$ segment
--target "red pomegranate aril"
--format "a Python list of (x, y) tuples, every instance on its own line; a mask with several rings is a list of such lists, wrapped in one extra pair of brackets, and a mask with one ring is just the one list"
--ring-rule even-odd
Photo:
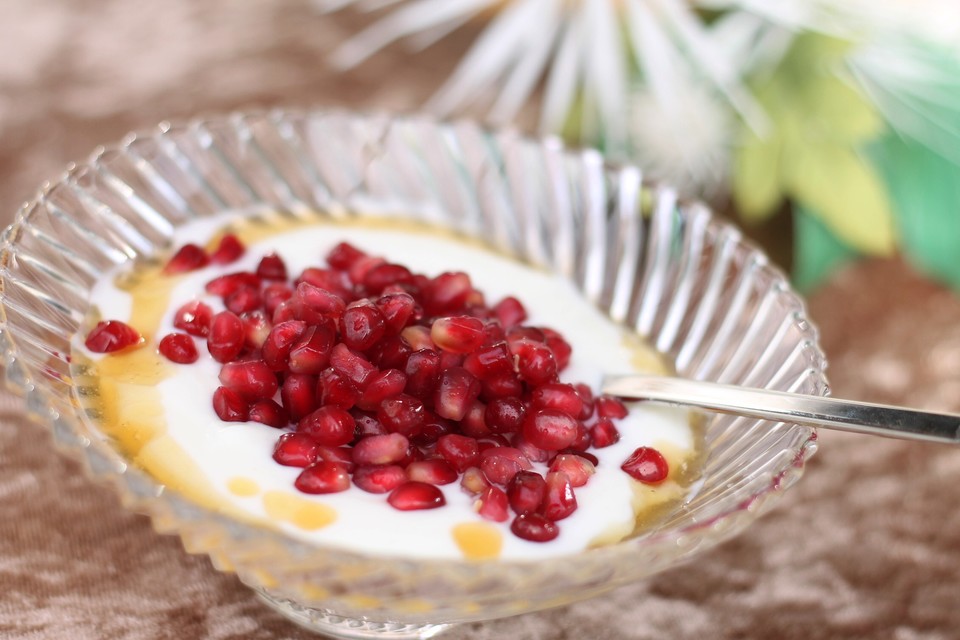
[(481, 346), (465, 357), (463, 366), (480, 380), (487, 380), (513, 373), (513, 357), (505, 341), (499, 341), (494, 343)]
[(227, 309), (239, 315), (248, 312), (258, 309), (262, 306), (262, 298), (259, 289), (251, 287), (244, 286), (238, 288), (225, 297), (224, 302)]
[(506, 335), (506, 340), (511, 349), (525, 342), (546, 343), (546, 336), (542, 330), (536, 327), (528, 326), (516, 326), (507, 330)]
[(440, 354), (431, 349), (423, 349), (410, 354), (405, 365), (405, 372), (407, 376), (406, 393), (422, 399), (432, 398), (440, 378)]
[(557, 452), (557, 455), (566, 454), (572, 454), (581, 458), (591, 463), (594, 467), (599, 466), (599, 458), (588, 451), (582, 451), (570, 448)]
[(208, 337), (214, 313), (211, 308), (205, 303), (198, 301), (191, 301), (181, 306), (174, 314), (173, 323), (174, 327), (194, 336), (201, 337)]
[(294, 292), (294, 297), (290, 300), (297, 300), (304, 308), (337, 321), (346, 308), (346, 304), (342, 298), (334, 293), (306, 282), (300, 282)]
[(597, 398), (595, 402), (595, 409), (598, 417), (602, 418), (623, 419), (628, 415), (628, 409), (624, 403), (618, 399), (610, 396), (602, 395)]
[(556, 362), (558, 371), (563, 371), (568, 366), (572, 352), (572, 348), (568, 342), (555, 330), (547, 328), (541, 328), (545, 335), (545, 342), (553, 354)]
[(206, 266), (210, 263), (210, 259), (205, 250), (197, 245), (188, 243), (184, 245), (172, 256), (163, 269), (163, 273), (169, 275), (184, 273), (202, 268)]
[(524, 390), (523, 384), (517, 375), (511, 371), (503, 375), (492, 378), (481, 380), (481, 398), (489, 402), (498, 398), (518, 398), (523, 394)]
[(286, 265), (282, 258), (275, 253), (264, 255), (259, 262), (255, 272), (257, 276), (263, 280), (286, 281), (288, 277)]
[(367, 271), (363, 278), (362, 284), (368, 295), (379, 295), (387, 286), (403, 283), (411, 283), (413, 279), (411, 272), (405, 266), (389, 263), (384, 263), (375, 266)]
[(517, 449), (512, 447), (501, 446), (480, 451), (480, 468), (488, 480), (493, 483), (505, 486), (518, 472), (531, 469), (533, 464)]
[(295, 287), (302, 283), (306, 283), (340, 298), (344, 301), (354, 298), (353, 284), (346, 273), (342, 271), (309, 267), (300, 274), (295, 283)]
[(409, 439), (398, 433), (391, 433), (384, 435), (375, 435), (361, 439), (353, 446), (353, 460), (359, 465), (364, 466), (400, 463), (406, 459), (409, 446)]
[(508, 329), (523, 322), (527, 318), (527, 314), (526, 310), (520, 301), (515, 297), (509, 296), (502, 300), (494, 306), (493, 311), (499, 321), (501, 326)]
[(388, 334), (396, 334), (402, 331), (417, 315), (416, 309), (417, 305), (415, 299), (407, 292), (395, 292), (382, 294), (374, 303), (383, 315)]
[(594, 414), (594, 396), (592, 391), (589, 386), (583, 383), (575, 383), (574, 386), (583, 403), (583, 407), (579, 416), (577, 417), (581, 420), (587, 420)]
[(461, 367), (452, 367), (441, 372), (441, 374), (434, 395), (434, 409), (439, 416), (453, 420), (461, 420), (474, 401), (478, 398), (481, 388), (479, 381), (471, 374)]
[(473, 290), (470, 278), (467, 274), (460, 272), (446, 272), (428, 281), (423, 291), (423, 306), (428, 316), (439, 316), (462, 310)]
[(236, 272), (217, 277), (210, 281), (205, 286), (205, 290), (209, 293), (225, 299), (237, 290), (244, 287), (259, 290), (261, 283), (261, 279), (254, 274), (249, 272)]
[(352, 415), (346, 411), (335, 406), (322, 406), (299, 420), (297, 426), (297, 432), (304, 433), (315, 439), (321, 445), (337, 447), (348, 444), (353, 440), (354, 434), (355, 422)]
[(490, 486), (483, 493), (476, 502), (474, 507), (479, 515), (484, 519), (496, 522), (505, 522), (509, 517), (509, 502), (506, 493), (498, 487), (494, 486)]
[(535, 446), (548, 451), (556, 451), (568, 447), (577, 437), (579, 421), (562, 412), (551, 409), (542, 409), (527, 413), (522, 429), (523, 437)]
[(216, 414), (222, 421), (229, 422), (243, 422), (247, 421), (249, 413), (249, 405), (240, 394), (221, 386), (216, 389), (213, 394), (213, 407)]
[(286, 376), (280, 388), (281, 403), (292, 421), (296, 422), (313, 411), (318, 407), (317, 388), (318, 384), (316, 377), (305, 374), (291, 374)]
[(389, 433), (379, 420), (376, 418), (375, 414), (354, 408), (350, 410), (351, 414), (354, 418), (355, 422), (355, 433), (354, 441), (358, 443), (362, 439), (378, 435), (385, 435)]
[(491, 486), (489, 481), (481, 469), (477, 467), (469, 467), (463, 473), (461, 477), (461, 488), (467, 493), (471, 495), (478, 495), (482, 493)]
[(278, 438), (274, 448), (273, 459), (280, 465), (304, 468), (315, 462), (318, 456), (319, 445), (311, 437), (298, 433), (285, 433)]
[(390, 432), (403, 434), (409, 438), (417, 435), (422, 427), (425, 418), (426, 410), (422, 401), (416, 397), (401, 393), (382, 401), (377, 411), (377, 417)]
[(558, 525), (541, 515), (534, 513), (529, 514), (518, 515), (511, 524), (511, 532), (518, 537), (527, 540), (535, 542), (548, 542), (558, 537), (560, 531)]
[(577, 487), (585, 485), (596, 472), (594, 464), (585, 458), (575, 454), (561, 454), (556, 456), (550, 464), (549, 471), (553, 472), (560, 471), (566, 474), (569, 479), (572, 486)]
[(210, 262), (214, 264), (221, 265), (228, 264), (237, 260), (245, 253), (245, 247), (234, 234), (226, 234), (221, 238), (217, 247), (210, 256)]
[(446, 504), (442, 491), (434, 485), (426, 483), (413, 481), (407, 481), (397, 486), (390, 494), (387, 499), (388, 503), (395, 508), (402, 511), (430, 509), (441, 507)]
[(344, 465), (349, 473), (353, 473), (355, 469), (356, 465), (353, 459), (353, 451), (350, 447), (340, 446), (326, 446), (322, 445), (318, 447), (317, 456), (317, 460), (322, 460), (339, 463)]
[(394, 335), (381, 340), (371, 349), (366, 352), (368, 358), (382, 370), (387, 369), (397, 369), (402, 371), (405, 367), (412, 350), (407, 342), (400, 335)]
[(669, 473), (669, 467), (667, 461), (658, 450), (648, 447), (638, 447), (621, 466), (622, 470), (638, 481), (648, 484), (657, 484), (665, 480)]
[(546, 462), (550, 460), (551, 456), (551, 452), (540, 448), (532, 444), (520, 435), (512, 437), (512, 446), (516, 448), (532, 462)]
[(363, 389), (371, 375), (377, 371), (376, 367), (360, 354), (352, 350), (342, 342), (335, 345), (331, 352), (330, 363), (331, 368), (354, 384), (357, 389)]
[(479, 461), (479, 449), (476, 439), (456, 433), (450, 433), (441, 436), (436, 441), (436, 452), (459, 473), (463, 473), (467, 469), (477, 465)]
[(592, 437), (591, 432), (583, 423), (578, 421), (577, 428), (577, 434), (576, 436), (567, 449), (578, 452), (585, 452), (592, 444)]
[(439, 438), (451, 433), (455, 430), (452, 422), (436, 415), (433, 411), (427, 410), (422, 424), (419, 431), (413, 438), (413, 442), (420, 447), (428, 447), (435, 444)]
[(330, 367), (321, 372), (317, 385), (319, 400), (321, 405), (331, 405), (346, 409), (352, 408), (360, 397), (360, 392), (354, 384), (345, 376)]
[(249, 410), (248, 420), (267, 425), (276, 428), (283, 428), (289, 424), (289, 416), (286, 410), (280, 405), (272, 399), (263, 399), (254, 403)]
[(465, 316), (436, 318), (431, 326), (431, 340), (442, 350), (457, 354), (467, 354), (480, 347), (484, 339), (483, 330), (484, 322), (476, 318)]
[(354, 471), (352, 477), (353, 483), (359, 488), (369, 493), (379, 494), (391, 492), (401, 484), (407, 481), (406, 474), (404, 468), (398, 465), (384, 464), (385, 465), (358, 466)]
[(278, 389), (276, 374), (261, 360), (248, 360), (250, 361), (231, 362), (225, 363), (220, 370), (219, 379), (222, 385), (239, 394), (245, 399), (250, 402), (273, 397)]
[(126, 323), (116, 320), (100, 321), (88, 334), (85, 340), (85, 347), (95, 353), (113, 353), (141, 343), (141, 336), (137, 331)]
[(545, 483), (546, 487), (541, 509), (541, 514), (552, 521), (557, 521), (570, 516), (577, 508), (577, 502), (571, 481), (563, 471), (551, 471), (546, 474)]
[(485, 420), (490, 432), (502, 434), (510, 434), (519, 432), (524, 422), (526, 411), (526, 405), (518, 398), (512, 397), (494, 399), (486, 405)]
[(546, 491), (546, 484), (544, 479), (540, 474), (533, 471), (520, 471), (508, 483), (506, 493), (508, 497), (510, 506), (517, 515), (522, 515), (537, 512), (543, 501)]
[(307, 324), (299, 320), (289, 320), (275, 324), (268, 334), (261, 347), (261, 357), (268, 366), (277, 372), (287, 368), (287, 360), (291, 350), (299, 341), (307, 329)]
[(401, 394), (406, 386), (407, 378), (403, 372), (396, 369), (386, 369), (373, 374), (368, 380), (367, 385), (356, 404), (362, 410), (376, 410), (384, 400)]
[(372, 302), (364, 300), (349, 304), (339, 319), (340, 338), (347, 347), (360, 351), (368, 349), (378, 342), (386, 333), (386, 324), (382, 314)]
[(356, 261), (361, 258), (366, 257), (367, 254), (361, 250), (346, 242), (340, 242), (332, 248), (326, 256), (326, 260), (329, 265), (336, 269), (344, 270), (349, 268)]
[(464, 435), (475, 438), (483, 438), (493, 435), (485, 422), (486, 405), (482, 402), (478, 400), (474, 400), (470, 405), (459, 424), (460, 430)]
[(264, 311), (272, 318), (276, 315), (278, 307), (283, 303), (292, 298), (294, 290), (284, 283), (275, 282), (266, 285), (263, 289), (261, 293)]
[(220, 363), (225, 363), (236, 359), (244, 348), (246, 337), (245, 328), (241, 319), (235, 314), (229, 311), (223, 311), (213, 316), (207, 341), (207, 348), (212, 357)]
[(200, 356), (193, 338), (187, 334), (179, 333), (172, 333), (163, 337), (159, 343), (158, 348), (159, 353), (174, 363), (183, 364), (190, 364), (197, 361)]
[(310, 494), (324, 494), (341, 492), (350, 488), (350, 477), (346, 465), (336, 462), (321, 460), (305, 468), (295, 480), (295, 487), (302, 492)]
[(378, 256), (365, 256), (353, 262), (347, 270), (350, 281), (355, 285), (362, 285), (367, 274), (373, 269), (381, 265), (386, 264), (386, 260)]
[(436, 350), (436, 346), (433, 342), (430, 336), (430, 328), (420, 325), (411, 325), (403, 329), (400, 334), (403, 339), (407, 341), (413, 351), (426, 350)]
[(318, 374), (326, 368), (329, 363), (331, 353), (336, 341), (336, 334), (331, 322), (311, 326), (307, 328), (295, 345), (290, 349), (287, 359), (288, 369), (294, 373)]
[(610, 418), (600, 418), (590, 429), (592, 444), (595, 448), (602, 448), (610, 446), (616, 443), (620, 440), (620, 435), (619, 431)]
[(553, 409), (558, 410), (574, 418), (578, 418), (583, 408), (583, 402), (573, 385), (556, 382), (543, 384), (535, 388), (531, 394), (531, 402), (534, 407), (542, 409)]
[(265, 312), (261, 309), (257, 309), (241, 315), (241, 319), (244, 325), (245, 335), (245, 344), (249, 347), (256, 350), (261, 349), (266, 339), (273, 327), (271, 320)]
[(546, 345), (528, 340), (524, 340), (510, 345), (511, 351), (517, 358), (517, 372), (522, 380), (531, 385), (536, 386), (555, 381), (557, 377), (558, 367), (552, 351)]
[(443, 371), (455, 367), (462, 367), (463, 361), (465, 357), (463, 354), (458, 354), (448, 351), (439, 350), (440, 358), (440, 369)]
[(455, 482), (459, 476), (458, 472), (448, 463), (444, 460), (440, 459), (427, 459), (429, 460), (414, 461), (407, 465), (406, 470), (407, 478), (412, 481), (424, 482), (435, 485), (443, 485)]

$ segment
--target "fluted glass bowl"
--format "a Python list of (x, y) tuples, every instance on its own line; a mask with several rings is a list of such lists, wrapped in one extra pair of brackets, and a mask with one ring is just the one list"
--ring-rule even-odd
[(320, 111), (243, 114), (158, 128), (102, 149), (44, 189), (5, 232), (0, 257), (2, 316), (0, 335), (8, 386), (24, 395), (30, 415), (48, 428), (65, 451), (83, 460), (93, 477), (111, 482), (129, 508), (149, 515), (158, 531), (180, 534), (188, 552), (209, 554), (217, 568), (234, 572), (273, 606), (303, 625), (340, 637), (431, 637), (451, 623), (513, 615), (587, 598), (684, 561), (741, 531), (798, 480), (817, 440), (812, 428), (725, 416), (707, 416), (704, 472), (695, 489), (665, 520), (636, 538), (548, 562), (497, 561), (471, 562), (388, 559), (306, 544), (278, 532), (233, 520), (184, 499), (130, 464), (80, 418), (69, 366), (70, 341), (87, 312), (89, 287), (106, 268), (170, 250), (170, 236), (179, 225), (228, 210), (251, 213), (270, 209), (283, 216), (395, 216), (430, 222), (485, 241), (496, 250), (568, 277), (589, 301), (664, 354), (682, 376), (820, 395), (827, 393), (823, 358), (802, 303), (779, 272), (730, 225), (717, 220), (703, 204), (679, 201), (673, 189), (645, 183), (638, 168), (609, 166), (596, 151), (568, 151), (555, 139), (532, 140), (508, 133), (490, 133), (472, 124)]

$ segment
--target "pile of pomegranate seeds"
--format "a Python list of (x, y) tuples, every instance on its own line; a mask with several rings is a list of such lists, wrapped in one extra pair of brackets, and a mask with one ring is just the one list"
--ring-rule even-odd
[[(216, 312), (204, 302), (190, 301), (176, 310), (173, 322), (178, 331), (159, 340), (159, 352), (174, 363), (189, 364), (199, 359), (194, 339), (204, 340), (210, 356), (222, 365), (212, 404), (223, 421), (255, 421), (281, 430), (272, 455), (279, 464), (302, 468), (294, 486), (312, 495), (343, 491), (354, 485), (365, 492), (386, 494), (388, 504), (403, 511), (443, 507), (446, 498), (438, 486), (455, 483), (474, 498), (477, 514), (490, 521), (511, 521), (511, 531), (520, 538), (543, 543), (559, 536), (559, 522), (577, 510), (576, 490), (589, 482), (599, 460), (589, 452), (618, 442), (617, 421), (627, 416), (627, 407), (614, 397), (594, 397), (588, 385), (559, 382), (559, 374), (568, 364), (572, 348), (556, 330), (522, 324), (528, 316), (521, 302), (511, 296), (491, 306), (463, 272), (449, 272), (430, 278), (341, 242), (326, 257), (326, 265), (308, 268), (291, 280), (281, 256), (264, 255), (254, 271), (228, 273), (206, 282), (206, 292), (222, 299), (225, 310)], [(230, 234), (210, 253), (193, 243), (182, 246), (163, 269), (164, 274), (181, 274), (213, 264), (230, 264), (245, 253), (245, 247)], [(640, 482), (659, 483), (668, 475), (667, 463), (657, 450), (641, 446), (620, 467)], [(91, 332), (86, 345), (132, 345), (129, 332), (109, 323)]]

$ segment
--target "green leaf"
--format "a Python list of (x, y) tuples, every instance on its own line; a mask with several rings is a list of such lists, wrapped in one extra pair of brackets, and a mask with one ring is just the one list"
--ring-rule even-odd
[(836, 269), (857, 256), (856, 252), (837, 238), (821, 220), (820, 216), (801, 206), (794, 210), (794, 239), (795, 243), (793, 271), (793, 280), (799, 291), (808, 291), (820, 284)]
[(898, 229), (902, 248), (908, 259), (922, 271), (955, 287), (960, 287), (960, 167), (928, 147), (908, 138), (903, 138), (890, 134), (870, 147), (869, 153), (888, 185), (895, 208), (896, 225)]
[(733, 176), (733, 195), (743, 219), (749, 222), (758, 222), (767, 217), (778, 208), (783, 198), (780, 182), (780, 152), (782, 145), (782, 138), (775, 132), (765, 139), (750, 133), (735, 158), (735, 168)]

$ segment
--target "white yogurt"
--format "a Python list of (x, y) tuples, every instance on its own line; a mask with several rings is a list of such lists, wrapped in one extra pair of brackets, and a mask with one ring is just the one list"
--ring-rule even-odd
[[(569, 517), (559, 522), (560, 536), (549, 543), (534, 543), (518, 538), (509, 531), (509, 523), (489, 523), (474, 512), (474, 500), (455, 483), (441, 487), (448, 504), (438, 509), (406, 512), (393, 509), (382, 495), (369, 494), (355, 487), (342, 493), (315, 496), (298, 493), (293, 484), (301, 469), (278, 465), (271, 456), (279, 431), (257, 423), (223, 423), (210, 406), (220, 366), (207, 354), (204, 343), (197, 341), (201, 359), (193, 365), (170, 365), (174, 373), (158, 383), (167, 433), (200, 468), (223, 502), (256, 518), (268, 518), (262, 495), (278, 491), (331, 507), (337, 512), (335, 521), (319, 529), (307, 530), (283, 521), (275, 525), (302, 540), (368, 553), (414, 557), (461, 558), (464, 554), (451, 533), (457, 524), (483, 522), (501, 530), (503, 559), (537, 559), (581, 551), (616, 529), (622, 533), (632, 531), (636, 518), (632, 504), (638, 484), (619, 468), (636, 447), (668, 444), (677, 451), (693, 452), (695, 439), (686, 410), (633, 405), (627, 418), (617, 423), (622, 439), (611, 447), (589, 450), (600, 459), (597, 472), (586, 485), (575, 489), (579, 508)], [(548, 326), (561, 332), (573, 347), (572, 361), (561, 377), (566, 382), (584, 382), (597, 390), (604, 372), (625, 372), (635, 369), (622, 331), (584, 300), (569, 282), (469, 244), (428, 232), (361, 227), (316, 225), (279, 233), (251, 245), (242, 259), (224, 267), (208, 267), (185, 276), (175, 288), (156, 338), (173, 331), (172, 313), (186, 301), (201, 299), (219, 312), (223, 307), (219, 300), (203, 292), (205, 283), (219, 274), (254, 269), (261, 256), (275, 251), (285, 260), (290, 275), (323, 263), (323, 257), (336, 243), (345, 240), (362, 249), (431, 276), (450, 270), (465, 270), (490, 303), (512, 294), (523, 302), (530, 316), (526, 324)], [(91, 297), (102, 318), (128, 320), (131, 312), (131, 296), (114, 285), (117, 273), (107, 273), (95, 287)], [(204, 242), (210, 236), (210, 223), (183, 228), (175, 243)], [(230, 481), (239, 477), (255, 481), (257, 490), (248, 496), (237, 496), (228, 489)]]

